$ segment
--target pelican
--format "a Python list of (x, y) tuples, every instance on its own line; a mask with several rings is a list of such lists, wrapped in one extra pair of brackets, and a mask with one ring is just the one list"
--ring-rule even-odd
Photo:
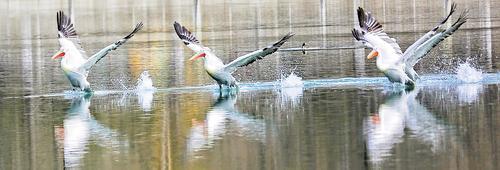
[(360, 6), (357, 11), (360, 29), (353, 28), (352, 33), (356, 41), (360, 41), (372, 50), (366, 58), (371, 59), (377, 57), (376, 62), (377, 68), (382, 71), (387, 78), (392, 82), (402, 83), (410, 87), (414, 87), (416, 81), (419, 77), (413, 68), (415, 64), (427, 54), (434, 47), (443, 40), (451, 35), (463, 24), (467, 21), (467, 16), (468, 10), (464, 10), (456, 22), (453, 23), (450, 27), (443, 30), (439, 30), (454, 12), (456, 8), (456, 4), (453, 3), (449, 14), (440, 23), (410, 46), (407, 49), (404, 53), (394, 39), (389, 37), (384, 31), (381, 24), (369, 13), (365, 12)]
[(263, 59), (264, 57), (277, 51), (288, 39), (294, 35), (294, 33), (289, 33), (277, 42), (269, 46), (264, 48), (239, 57), (228, 64), (224, 64), (221, 59), (220, 59), (213, 53), (211, 49), (202, 45), (192, 33), (183, 26), (181, 26), (178, 22), (174, 22), (174, 28), (177, 34), (187, 47), (197, 53), (188, 60), (193, 61), (200, 58), (204, 58), (204, 68), (209, 75), (215, 80), (221, 90), (223, 85), (230, 87), (237, 87), (236, 80), (232, 75), (233, 72), (237, 70), (237, 68), (246, 66), (254, 62), (259, 59)]
[(52, 56), (52, 60), (53, 59), (63, 58), (60, 61), (61, 67), (64, 73), (69, 80), (74, 90), (77, 89), (87, 92), (91, 92), (90, 84), (87, 80), (87, 77), (90, 70), (94, 65), (111, 51), (116, 49), (122, 45), (143, 27), (142, 22), (139, 22), (131, 33), (118, 41), (102, 49), (98, 52), (87, 59), (87, 56), (81, 47), (80, 42), (73, 24), (70, 18), (61, 11), (57, 12), (58, 39), (60, 46), (60, 50), (56, 54)]

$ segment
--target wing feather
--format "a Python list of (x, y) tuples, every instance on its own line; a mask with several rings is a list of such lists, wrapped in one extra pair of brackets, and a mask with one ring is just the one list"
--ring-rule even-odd
[(80, 50), (83, 54), (84, 52), (77, 34), (76, 29), (75, 29), (70, 17), (66, 16), (63, 11), (58, 11), (57, 14), (58, 38), (65, 38), (71, 41), (79, 51)]
[(110, 51), (115, 50), (120, 46), (127, 42), (127, 40), (128, 40), (134, 36), (137, 32), (143, 28), (143, 23), (141, 22), (139, 22), (135, 27), (133, 31), (123, 38), (112, 44), (104, 48), (89, 58), (83, 66), (84, 70), (88, 72), (92, 67), (94, 65), (109, 53)]
[[(361, 30), (355, 29), (351, 30), (353, 35), (356, 40), (361, 41), (365, 43), (372, 48), (376, 48), (382, 46), (389, 46), (393, 49), (396, 54), (402, 54), (401, 49), (394, 39), (390, 37), (385, 33), (381, 24), (373, 17), (371, 13), (365, 12), (363, 8), (359, 7), (357, 12), (359, 23)], [(373, 38), (367, 38), (369, 37), (375, 37)]]
[(237, 68), (246, 66), (260, 59), (262, 59), (266, 56), (275, 52), (289, 39), (296, 34), (290, 32), (285, 36), (281, 39), (275, 43), (269, 46), (239, 57), (231, 62), (225, 65), (224, 67), (225, 71), (230, 72), (230, 73), (234, 72)]
[(184, 44), (197, 53), (201, 52), (205, 47), (201, 44), (197, 38), (186, 28), (175, 21), (173, 25), (177, 35), (182, 40)]
[(421, 59), (443, 40), (450, 36), (457, 30), (467, 21), (468, 17), (468, 10), (464, 10), (461, 14), (455, 23), (453, 23), (450, 27), (443, 31), (436, 34), (426, 41), (417, 47), (414, 52), (413, 55), (409, 54), (405, 62), (407, 65), (412, 67)]
[(406, 56), (403, 58), (409, 58), (407, 57), (412, 55), (407, 55), (413, 53), (414, 53), (418, 46), (419, 46), (436, 34), (438, 29), (446, 23), (451, 16), (456, 10), (456, 3), (452, 3), (450, 11), (446, 17), (436, 26), (428, 32), (423, 36), (417, 40), (417, 41), (407, 48), (403, 55), (404, 56)]

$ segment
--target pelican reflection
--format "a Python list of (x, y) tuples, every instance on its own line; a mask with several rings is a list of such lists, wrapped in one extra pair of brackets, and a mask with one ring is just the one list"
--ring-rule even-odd
[(79, 166), (82, 164), (82, 160), (88, 152), (88, 144), (94, 144), (106, 148), (112, 148), (113, 152), (120, 146), (128, 145), (126, 142), (119, 139), (120, 134), (98, 122), (91, 114), (89, 109), (90, 105), (91, 94), (87, 94), (83, 96), (72, 97), (71, 105), (68, 111), (62, 127), (55, 127), (56, 140), (59, 145), (59, 149), (63, 151), (64, 165), (66, 168)]
[(433, 152), (438, 152), (441, 148), (446, 129), (445, 125), (416, 100), (417, 95), (419, 90), (417, 89), (410, 92), (394, 92), (388, 96), (384, 103), (380, 104), (377, 113), (365, 119), (364, 124), (364, 129), (366, 140), (366, 148), (369, 161), (370, 161), (376, 164), (383, 162), (385, 158), (391, 156), (393, 152), (392, 150), (396, 144), (400, 143), (407, 139), (403, 137), (409, 134), (409, 138), (414, 138), (421, 142), (430, 145)]
[(230, 133), (234, 133), (234, 135), (261, 141), (264, 137), (264, 130), (265, 126), (264, 121), (244, 113), (240, 113), (235, 106), (237, 99), (237, 95), (233, 93), (229, 94), (221, 94), (213, 105), (206, 114), (205, 119), (201, 121), (192, 120), (192, 127), (188, 136), (187, 149), (188, 155), (195, 156), (198, 151), (204, 150), (212, 148), (215, 142), (219, 139), (221, 139), (226, 135)]

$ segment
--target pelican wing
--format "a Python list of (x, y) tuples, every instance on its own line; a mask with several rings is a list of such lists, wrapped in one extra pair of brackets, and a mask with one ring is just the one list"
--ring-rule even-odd
[(373, 49), (395, 53), (401, 56), (402, 52), (401, 49), (394, 39), (389, 37), (384, 31), (381, 24), (369, 13), (365, 12), (360, 6), (357, 11), (359, 23), (361, 30), (355, 29), (352, 30), (352, 33), (355, 39), (362, 42), (368, 46)]
[(83, 68), (87, 71), (89, 71), (92, 67), (94, 65), (110, 52), (110, 51), (115, 50), (120, 46), (124, 44), (128, 40), (132, 37), (140, 30), (143, 28), (143, 23), (141, 22), (139, 22), (135, 27), (133, 31), (129, 34), (123, 38), (116, 42), (102, 49), (98, 52), (89, 58), (83, 66)]
[(412, 67), (429, 52), (433, 48), (446, 38), (452, 35), (455, 31), (459, 29), (459, 27), (467, 21), (468, 17), (468, 10), (464, 10), (461, 14), (455, 23), (453, 23), (451, 27), (447, 28), (447, 29), (436, 34), (423, 43), (418, 46), (412, 54), (414, 55), (408, 54), (408, 56), (405, 62), (407, 65)]
[(186, 28), (175, 21), (173, 25), (176, 32), (176, 33), (179, 37), (184, 43), (189, 48), (195, 52), (198, 53), (202, 52), (205, 47), (201, 44), (197, 38)]
[(58, 38), (64, 38), (69, 40), (73, 43), (75, 47), (83, 53), (84, 52), (77, 34), (73, 24), (71, 20), (71, 18), (66, 15), (65, 15), (63, 11), (58, 11), (57, 14)]
[(408, 58), (407, 56), (411, 56), (412, 52), (413, 54), (417, 48), (422, 44), (428, 40), (437, 33), (438, 29), (446, 23), (447, 21), (454, 12), (455, 12), (456, 8), (456, 4), (454, 3), (452, 3), (450, 11), (448, 15), (436, 26), (431, 30), (428, 32), (423, 36), (417, 40), (417, 41), (407, 48), (403, 55), (404, 56), (406, 57), (403, 58)]
[(263, 59), (264, 57), (277, 51), (279, 47), (280, 47), (290, 38), (295, 35), (294, 33), (290, 32), (280, 40), (277, 42), (269, 46), (259, 50), (250, 53), (245, 55), (241, 56), (229, 63), (224, 66), (224, 70), (231, 73), (235, 71), (238, 67), (241, 67), (246, 66), (256, 61), (256, 60)]

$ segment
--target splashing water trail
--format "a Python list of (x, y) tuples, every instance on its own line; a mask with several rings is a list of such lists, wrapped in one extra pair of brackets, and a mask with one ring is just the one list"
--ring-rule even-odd
[(303, 87), (303, 83), (302, 78), (298, 76), (293, 72), (289, 74), (290, 75), (283, 79), (281, 77), (280, 84), (282, 88), (299, 87)]
[(135, 90), (138, 91), (142, 91), (153, 90), (157, 89), (153, 86), (153, 83), (151, 77), (148, 72), (149, 71), (144, 71), (140, 76), (138, 80), (137, 81)]
[(302, 97), (303, 93), (303, 87), (304, 85), (301, 77), (297, 76), (294, 72), (290, 73), (285, 79), (283, 75), (278, 84), (281, 86), (280, 92), (281, 96), (281, 103), (284, 107), (287, 103), (291, 103), (292, 107), (297, 106), (300, 102), (300, 98)]
[(459, 65), (456, 71), (457, 75), (456, 75), (458, 79), (464, 82), (469, 83), (475, 83), (481, 81), (482, 77), (482, 72), (479, 70), (474, 68), (467, 62), (466, 62)]

